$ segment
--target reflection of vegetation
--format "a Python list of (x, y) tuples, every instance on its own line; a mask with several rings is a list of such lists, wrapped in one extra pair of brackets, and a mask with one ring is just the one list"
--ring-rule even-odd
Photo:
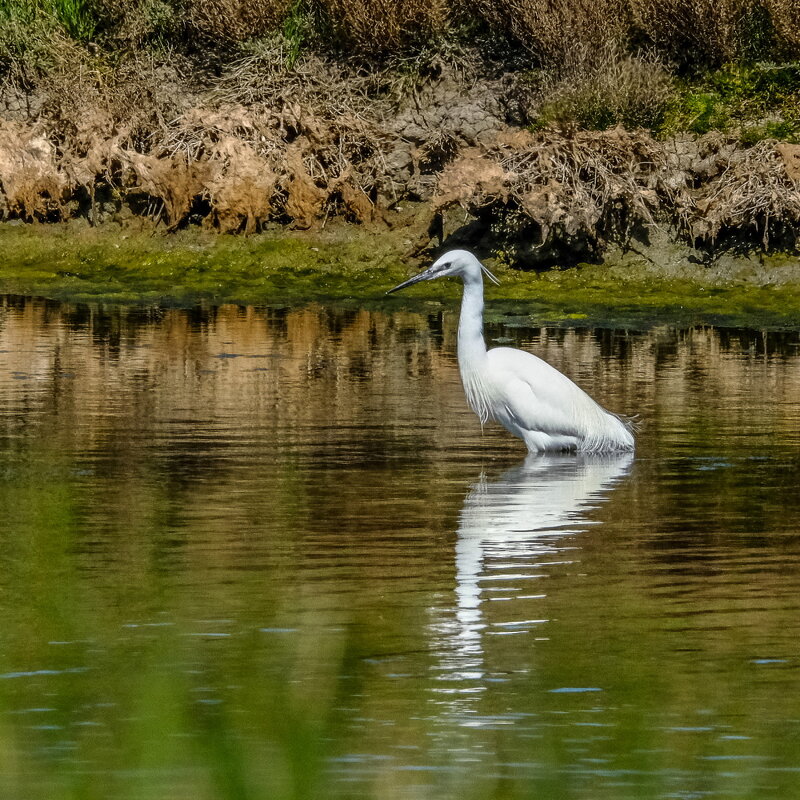
[[(0, 545), (0, 636), (0, 789), (5, 797), (42, 798), (350, 798), (569, 796), (582, 800), (618, 800), (620, 773), (639, 796), (702, 791), (759, 799), (765, 774), (780, 796), (792, 796), (800, 700), (792, 688), (796, 632), (798, 411), (800, 372), (797, 333), (658, 328), (646, 332), (532, 328), (528, 316), (496, 318), (486, 333), (535, 350), (613, 406), (642, 412), (645, 424), (633, 472), (591, 516), (604, 524), (586, 527), (546, 569), (520, 571), (533, 596), (487, 603), (483, 678), (448, 679), (450, 653), (441, 641), (454, 605), (453, 531), (468, 487), (484, 470), (489, 478), (523, 456), (515, 443), (480, 430), (463, 404), (454, 361), (455, 314), (245, 308), (143, 309), (67, 306), (19, 298), (0, 307)], [(509, 618), (542, 620), (537, 639), (495, 634)], [(598, 687), (596, 694), (553, 693), (559, 687)], [(771, 657), (788, 659), (785, 665), (755, 664)]]
[[(335, 698), (324, 695), (324, 685), (335, 691), (339, 636), (335, 637), (328, 677), (302, 661), (302, 650), (326, 653), (331, 646), (325, 633), (313, 627), (304, 635), (314, 640), (284, 647), (279, 636), (256, 632), (273, 617), (257, 616), (268, 608), (269, 586), (251, 593), (265, 602), (243, 618), (239, 610), (236, 630), (223, 622), (198, 620), (230, 613), (223, 601), (232, 599), (216, 590), (199, 604), (179, 587), (192, 572), (157, 561), (158, 539), (175, 535), (174, 520), (154, 517), (145, 525), (119, 526), (127, 540), (108, 562), (115, 543), (99, 544), (75, 513), (86, 513), (92, 504), (85, 490), (76, 489), (74, 471), (41, 465), (35, 471), (0, 481), (0, 502), (7, 511), (3, 527), (4, 570), (2, 612), (7, 621), (0, 665), (0, 758), (4, 766), (0, 784), (4, 797), (52, 798), (151, 797), (155, 796), (308, 798), (318, 796), (323, 782), (322, 744)], [(221, 657), (218, 637), (229, 633), (238, 642)], [(137, 519), (137, 509), (121, 502), (125, 514)]]

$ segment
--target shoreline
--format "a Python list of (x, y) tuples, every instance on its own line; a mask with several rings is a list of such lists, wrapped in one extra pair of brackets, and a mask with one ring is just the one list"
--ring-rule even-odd
[(169, 232), (193, 229), (246, 236), (275, 230), (319, 232), (332, 222), (383, 232), (415, 227), (412, 252), (432, 251), (436, 244), (476, 246), (529, 270), (601, 261), (614, 248), (649, 247), (654, 234), (662, 246), (686, 250), (698, 262), (709, 263), (734, 253), (752, 256), (800, 253), (800, 144), (765, 139), (750, 147), (715, 130), (703, 136), (683, 134), (660, 140), (644, 130), (535, 131), (502, 123), (500, 110), (478, 129), (459, 117), (471, 111), (457, 91), (446, 108), (432, 108), (454, 125), (451, 130), (422, 129), (407, 120), (390, 127), (372, 124), (348, 131), (337, 129), (341, 121), (308, 116), (290, 137), (272, 113), (259, 106), (194, 107), (173, 123), (171, 150), (140, 153), (117, 136), (95, 129), (64, 142), (59, 120), (9, 120), (0, 115), (0, 220), (43, 224), (82, 221), (94, 227), (112, 224), (134, 230), (160, 225)]
[(463, 245), (531, 270), (601, 262), (616, 249), (650, 249), (653, 236), (706, 265), (733, 254), (800, 254), (800, 62), (706, 66), (698, 85), (635, 49), (599, 51), (600, 63), (582, 63), (564, 71), (511, 48), (499, 56), (477, 38), (439, 42), (440, 49), (364, 63), (311, 46), (288, 58), (286, 37), (277, 34), (245, 42), (220, 54), (216, 67), (199, 53), (172, 54), (153, 49), (130, 63), (94, 46), (57, 50), (67, 60), (32, 74), (10, 72), (0, 84), (0, 219), (42, 223), (74, 221), (137, 228), (158, 223), (173, 233), (192, 228), (244, 236), (276, 230), (318, 232), (335, 222), (382, 232), (414, 228), (413, 254)]
[[(401, 296), (386, 297), (384, 292), (426, 264), (429, 257), (409, 258), (408, 248), (413, 239), (413, 228), (378, 232), (337, 223), (322, 231), (291, 232), (278, 229), (249, 237), (225, 236), (193, 229), (165, 235), (153, 229), (134, 231), (111, 225), (94, 228), (76, 222), (53, 225), (0, 225), (0, 293), (14, 295), (35, 296), (72, 303), (191, 307), (198, 304), (301, 305), (316, 303), (381, 310), (400, 309), (431, 311), (456, 308), (461, 294), (456, 281), (420, 285)], [(514, 269), (497, 260), (486, 259), (501, 279), (501, 286), (486, 287), (486, 321), (531, 325), (644, 329), (660, 325), (679, 327), (708, 325), (776, 330), (800, 330), (800, 269), (795, 258), (773, 259), (772, 263), (732, 258), (725, 269), (710, 269), (675, 260), (658, 264), (637, 254), (620, 252), (607, 262), (539, 272)], [(782, 273), (786, 280), (773, 280)]]

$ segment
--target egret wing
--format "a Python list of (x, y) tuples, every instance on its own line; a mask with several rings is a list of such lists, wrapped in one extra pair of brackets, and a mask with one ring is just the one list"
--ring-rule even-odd
[(510, 348), (496, 348), (488, 352), (491, 373), (497, 392), (497, 400), (503, 403), (514, 422), (525, 430), (540, 431), (554, 435), (579, 436), (583, 430), (582, 422), (590, 415), (601, 409), (580, 387), (545, 361), (530, 353)]

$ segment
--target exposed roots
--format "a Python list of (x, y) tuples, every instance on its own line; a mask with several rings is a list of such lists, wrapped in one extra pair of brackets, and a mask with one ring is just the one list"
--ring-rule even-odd
[(581, 241), (591, 251), (601, 251), (609, 241), (625, 243), (637, 229), (654, 225), (669, 227), (693, 245), (711, 249), (722, 239), (760, 240), (766, 249), (774, 236), (782, 246), (797, 247), (800, 218), (800, 146), (766, 141), (746, 150), (716, 135), (662, 143), (643, 133), (618, 129), (602, 132), (579, 132), (569, 136), (520, 133), (499, 137), (493, 145), (465, 150), (440, 174), (434, 205), (435, 214), (457, 205), (476, 217), (491, 221), (514, 220), (512, 229), (499, 229), (512, 248), (538, 248), (547, 253), (580, 250)]
[[(529, 255), (600, 254), (609, 242), (625, 242), (647, 225), (668, 228), (691, 244), (708, 248), (744, 243), (796, 248), (800, 229), (800, 146), (764, 141), (749, 149), (717, 134), (660, 141), (643, 132), (619, 128), (602, 132), (532, 132), (506, 126), (497, 82), (477, 79), (467, 56), (454, 55), (452, 63), (405, 65), (419, 70), (413, 81), (403, 71), (363, 73), (340, 65), (333, 69), (312, 54), (295, 61), (288, 42), (278, 37), (264, 41), (233, 64), (211, 90), (186, 90), (188, 66), (143, 62), (114, 71), (64, 69), (38, 97), (38, 107), (0, 121), (0, 217), (50, 220), (85, 214), (94, 222), (114, 216), (123, 207), (164, 222), (170, 229), (194, 221), (227, 232), (254, 232), (271, 221), (308, 229), (337, 214), (355, 223), (377, 220), (399, 200), (430, 200), (433, 217), (460, 206), (500, 240), (523, 242)], [(119, 84), (132, 89), (127, 105), (120, 102)]]

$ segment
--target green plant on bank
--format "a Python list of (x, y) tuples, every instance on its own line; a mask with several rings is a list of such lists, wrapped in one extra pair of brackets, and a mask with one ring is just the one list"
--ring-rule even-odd
[(766, 138), (774, 138), (794, 142), (800, 138), (800, 63), (779, 65), (767, 64), (743, 65), (731, 65), (686, 84), (667, 114), (659, 132), (668, 135), (681, 131), (703, 134), (713, 130), (736, 132), (747, 144)]
[(608, 59), (604, 66), (553, 81), (544, 71), (534, 71), (522, 77), (522, 87), (537, 99), (532, 102), (531, 130), (539, 130), (554, 126), (562, 128), (576, 127), (591, 130), (603, 130), (619, 125), (628, 128), (645, 128), (658, 135), (668, 136), (683, 132), (702, 134), (717, 130), (735, 135), (749, 145), (768, 137), (793, 143), (800, 140), (800, 63), (778, 64), (732, 64), (690, 80), (678, 81), (656, 62), (622, 56), (616, 60)]
[(61, 24), (68, 35), (78, 41), (87, 42), (91, 40), (97, 28), (97, 18), (93, 9), (87, 0), (47, 0), (44, 4)]
[(0, 20), (5, 25), (12, 24), (24, 27), (47, 27), (50, 23), (61, 27), (67, 35), (78, 41), (87, 42), (93, 38), (98, 26), (97, 11), (88, 0), (0, 0)]
[(69, 63), (76, 64), (91, 58), (92, 54), (85, 47), (94, 37), (98, 29), (98, 17), (94, 8), (87, 0), (0, 0), (0, 77), (7, 74), (13, 82), (29, 88), (34, 85), (38, 76), (45, 76)]
[(314, 23), (311, 12), (305, 0), (298, 0), (290, 7), (282, 26), (282, 33), (287, 45), (285, 60), (285, 67), (292, 70), (303, 48), (313, 33)]

